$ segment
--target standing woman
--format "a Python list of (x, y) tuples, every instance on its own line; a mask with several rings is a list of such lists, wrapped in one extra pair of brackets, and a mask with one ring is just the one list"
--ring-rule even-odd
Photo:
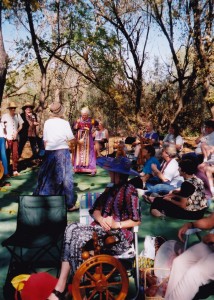
[(94, 148), (94, 144), (93, 140), (92, 131), (94, 124), (94, 120), (89, 117), (90, 113), (88, 107), (84, 107), (81, 111), (81, 116), (75, 123), (73, 128), (78, 132), (76, 134), (77, 144), (74, 157), (74, 172), (76, 173), (80, 172), (81, 173), (91, 173), (91, 175), (95, 175), (96, 173), (96, 160)]
[(53, 102), (50, 106), (50, 118), (45, 122), (44, 126), (43, 137), (45, 149), (45, 155), (44, 160), (40, 168), (38, 176), (38, 181), (37, 186), (34, 192), (34, 195), (65, 195), (68, 211), (72, 211), (76, 209), (75, 204), (73, 188), (73, 180), (72, 167), (68, 142), (74, 139), (74, 136), (68, 121), (64, 120), (63, 116), (64, 112), (63, 106), (58, 102)]

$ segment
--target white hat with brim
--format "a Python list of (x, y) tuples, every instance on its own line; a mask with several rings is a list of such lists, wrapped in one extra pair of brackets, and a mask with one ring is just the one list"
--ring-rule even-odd
[(98, 166), (108, 171), (119, 173), (136, 176), (139, 176), (139, 173), (135, 171), (130, 168), (131, 164), (130, 160), (128, 158), (124, 157), (113, 158), (109, 157), (98, 157), (96, 162)]

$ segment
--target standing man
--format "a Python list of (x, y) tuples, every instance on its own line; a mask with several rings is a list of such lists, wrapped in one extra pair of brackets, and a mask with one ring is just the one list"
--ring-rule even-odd
[(14, 102), (11, 102), (7, 108), (9, 111), (9, 113), (3, 114), (2, 118), (2, 122), (7, 122), (6, 125), (6, 133), (7, 131), (6, 137), (8, 146), (7, 151), (7, 156), (8, 164), (10, 164), (10, 156), (12, 152), (12, 166), (13, 176), (19, 176), (18, 169), (17, 171), (18, 165), (18, 161), (19, 157), (18, 152), (18, 138), (19, 138), (18, 134), (19, 132), (22, 128), (23, 121), (20, 115), (16, 113), (16, 107), (17, 107)]

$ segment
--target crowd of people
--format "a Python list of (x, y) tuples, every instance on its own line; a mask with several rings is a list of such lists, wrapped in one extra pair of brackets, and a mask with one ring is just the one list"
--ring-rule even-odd
[[(36, 159), (41, 148), (45, 148), (45, 154), (39, 168), (37, 185), (33, 193), (35, 195), (65, 195), (68, 213), (77, 210), (73, 179), (75, 173), (87, 173), (93, 176), (97, 176), (97, 165), (109, 172), (110, 184), (96, 201), (90, 213), (94, 220), (93, 224), (88, 226), (77, 223), (69, 224), (66, 229), (62, 257), (62, 265), (60, 277), (52, 294), (47, 298), (50, 300), (61, 299), (64, 291), (69, 273), (73, 274), (81, 262), (81, 250), (95, 231), (102, 240), (106, 234), (114, 235), (119, 241), (112, 250), (115, 254), (128, 250), (133, 237), (131, 228), (141, 223), (141, 213), (139, 209), (139, 201), (145, 200), (150, 206), (150, 212), (152, 216), (157, 217), (168, 216), (173, 218), (191, 220), (199, 220), (192, 223), (186, 223), (203, 228), (213, 228), (213, 216), (203, 219), (214, 193), (213, 177), (214, 169), (214, 120), (205, 121), (201, 136), (196, 139), (197, 146), (194, 152), (183, 155), (182, 151), (184, 142), (177, 124), (171, 124), (166, 136), (162, 139), (154, 129), (152, 122), (145, 122), (145, 130), (140, 129), (137, 133), (132, 144), (133, 158), (129, 159), (125, 142), (121, 140), (115, 146), (114, 152), (109, 155), (102, 156), (102, 152), (109, 140), (109, 133), (105, 126), (104, 122), (93, 118), (88, 107), (83, 107), (80, 112), (80, 116), (72, 125), (66, 120), (64, 106), (58, 102), (54, 102), (49, 106), (50, 112), (49, 117), (44, 124), (42, 141), (38, 138), (37, 131), (38, 122), (36, 113), (33, 112), (34, 105), (28, 102), (22, 107), (22, 114), (16, 113), (16, 104), (12, 101), (7, 107), (8, 113), (2, 115), (0, 130), (1, 159), (4, 167), (4, 176), (19, 176), (18, 167), (18, 162), (27, 141), (31, 143), (32, 159)], [(197, 279), (192, 265), (190, 275), (185, 273), (187, 266), (182, 269), (178, 278), (174, 278), (180, 262), (184, 264), (189, 263), (190, 256), (183, 254), (173, 265), (167, 292), (166, 299), (193, 299), (176, 296), (182, 294), (180, 283), (184, 286), (189, 284), (189, 279), (192, 275), (195, 279), (194, 284), (194, 294), (201, 284), (205, 284), (209, 279), (213, 279), (213, 272), (207, 272), (203, 279)], [(209, 242), (214, 242), (213, 235), (204, 241), (204, 245), (197, 246), (202, 250), (200, 256), (195, 255), (194, 259), (201, 265), (202, 259), (209, 263), (213, 255), (208, 246)], [(179, 237), (187, 229), (189, 225), (185, 225), (179, 232)], [(187, 253), (193, 253), (191, 247)], [(204, 257), (208, 254), (210, 259)], [(129, 179), (129, 175), (133, 176)]]

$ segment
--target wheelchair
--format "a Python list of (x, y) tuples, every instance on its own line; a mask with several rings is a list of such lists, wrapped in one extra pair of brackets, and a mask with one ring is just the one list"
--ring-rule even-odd
[(129, 288), (129, 277), (133, 276), (135, 281), (136, 291), (136, 296), (132, 299), (137, 299), (139, 292), (139, 277), (138, 254), (137, 248), (138, 250), (137, 232), (138, 228), (135, 228), (135, 256), (127, 258), (121, 257), (115, 257), (109, 254), (112, 246), (115, 242), (114, 236), (107, 236), (104, 241), (104, 246), (102, 249), (98, 244), (98, 236), (94, 231), (93, 238), (82, 248), (82, 256), (83, 262), (77, 270), (72, 281), (72, 295), (75, 300), (97, 299), (108, 300), (114, 299), (121, 300), (126, 299)]

